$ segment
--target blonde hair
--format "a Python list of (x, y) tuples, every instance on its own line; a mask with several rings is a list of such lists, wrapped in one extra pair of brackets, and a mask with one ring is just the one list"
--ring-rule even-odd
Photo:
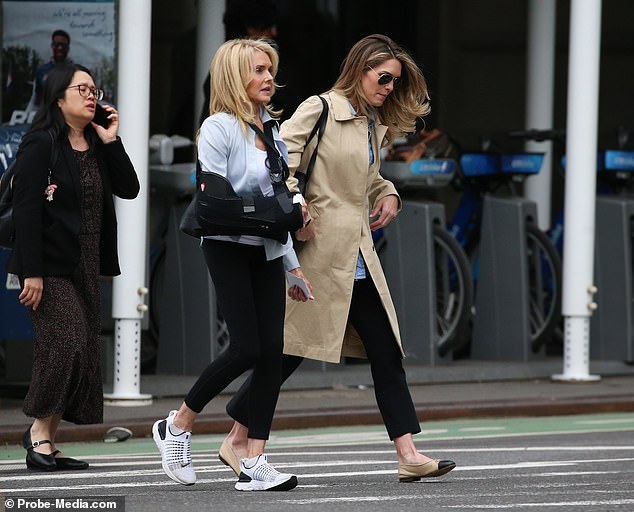
[[(386, 138), (388, 142), (397, 136), (415, 131), (416, 119), (426, 116), (431, 111), (426, 81), (422, 72), (408, 53), (388, 37), (380, 34), (373, 34), (362, 39), (353, 46), (342, 63), (340, 74), (332, 89), (347, 97), (356, 109), (358, 114), (368, 116), (376, 112), (381, 122), (388, 127)], [(397, 59), (402, 65), (401, 81), (388, 96), (380, 108), (375, 109), (367, 102), (361, 84), (362, 74), (390, 59)]]
[[(210, 92), (209, 115), (223, 112), (235, 115), (246, 134), (247, 124), (256, 122), (256, 113), (253, 104), (247, 94), (247, 87), (252, 78), (253, 72), (253, 56), (256, 51), (261, 51), (268, 55), (272, 64), (272, 74), (275, 79), (278, 69), (279, 59), (276, 51), (266, 40), (256, 39), (234, 39), (226, 42), (219, 47), (210, 63)], [(275, 118), (279, 117), (280, 112), (273, 109), (271, 105), (264, 105), (265, 109)], [(273, 94), (277, 84), (273, 83)]]

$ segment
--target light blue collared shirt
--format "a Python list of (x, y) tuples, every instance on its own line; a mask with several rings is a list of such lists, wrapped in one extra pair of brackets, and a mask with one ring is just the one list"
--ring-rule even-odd
[[(236, 116), (226, 113), (217, 113), (207, 118), (202, 124), (197, 145), (202, 172), (213, 172), (225, 177), (231, 182), (233, 188), (238, 195), (250, 196), (262, 193), (259, 179), (258, 164), (259, 159), (255, 142), (255, 132), (249, 128), (245, 134)], [(260, 238), (265, 250), (268, 261), (283, 256), (285, 270), (300, 267), (290, 235), (285, 244), (266, 238)], [(272, 132), (275, 145), (285, 161), (288, 161), (288, 150), (275, 126)], [(242, 243), (254, 244), (259, 237), (225, 236), (214, 236), (210, 238)], [(263, 124), (272, 119), (269, 114), (263, 107), (260, 112)]]
[[(365, 279), (367, 277), (365, 264), (360, 250), (359, 252), (355, 272), (355, 280)], [(374, 121), (369, 119), (368, 124), (368, 146), (369, 162), (369, 166), (372, 166), (374, 162), (374, 152), (372, 146), (372, 132), (374, 125)], [(352, 114), (356, 115), (357, 112), (349, 101), (349, 106)]]

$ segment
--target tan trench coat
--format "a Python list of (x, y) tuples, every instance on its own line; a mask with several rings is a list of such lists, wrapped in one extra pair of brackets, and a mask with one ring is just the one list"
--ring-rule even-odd
[[(342, 356), (367, 357), (361, 340), (348, 321), (357, 257), (360, 249), (366, 265), (366, 271), (373, 280), (388, 316), (396, 340), (403, 355), (395, 308), (372, 239), (369, 223), (369, 211), (379, 198), (392, 194), (397, 195), (395, 187), (379, 175), (381, 142), (388, 128), (377, 123), (373, 132), (372, 145), (375, 157), (374, 164), (369, 168), (367, 118), (354, 116), (345, 97), (331, 92), (324, 95), (329, 105), (329, 115), (324, 134), (319, 144), (318, 156), (305, 194), (309, 213), (316, 230), (315, 238), (305, 243), (298, 253), (302, 270), (311, 283), (315, 300), (303, 303), (287, 300), (284, 353), (329, 362), (339, 362)], [(290, 190), (296, 190), (297, 181), (293, 176), (298, 168), (303, 172), (313, 151), (317, 138), (313, 139), (305, 152), (305, 143), (322, 110), (322, 103), (316, 95), (304, 101), (290, 119), (282, 124), (281, 134), (288, 147), (290, 176), (288, 182)]]

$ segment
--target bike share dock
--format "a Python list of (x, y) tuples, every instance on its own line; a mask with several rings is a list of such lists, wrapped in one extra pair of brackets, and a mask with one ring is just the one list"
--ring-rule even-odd
[[(597, 359), (634, 362), (634, 198), (625, 196), (598, 195), (596, 206), (596, 225), (595, 280), (598, 290), (596, 296), (598, 307), (591, 320), (591, 335), (594, 342), (590, 345), (591, 358)], [(634, 169), (634, 151), (607, 150), (600, 160), (599, 177), (609, 172), (616, 178), (627, 185), (631, 180)]]
[(499, 198), (487, 195), (484, 201), (477, 290), (475, 300), (476, 316), (475, 314), (471, 351), (471, 356), (476, 359), (528, 361), (537, 357), (530, 348), (530, 332), (529, 319), (530, 299), (527, 261), (526, 224), (537, 219), (537, 210), (534, 202), (519, 198)]
[(457, 243), (445, 230), (445, 207), (437, 202), (408, 199), (408, 193), (423, 188), (446, 186), (453, 177), (457, 164), (454, 159), (428, 159), (409, 162), (383, 161), (381, 174), (394, 183), (402, 194), (402, 209), (397, 218), (384, 230), (384, 240), (378, 239), (377, 245), (398, 317), (403, 347), (409, 362), (416, 364), (433, 365), (451, 360), (450, 345), (464, 326), (471, 307), (471, 283), (466, 257)]
[[(527, 361), (545, 357), (544, 340), (551, 336), (559, 315), (561, 270), (559, 257), (546, 235), (537, 228), (537, 208), (535, 203), (518, 196), (514, 189), (514, 182), (523, 180), (525, 176), (538, 173), (543, 161), (543, 155), (533, 153), (501, 154), (485, 152), (463, 154), (459, 161), (466, 181), (472, 183), (473, 189), (468, 197), (472, 198), (475, 219), (470, 219), (475, 225), (481, 201), (481, 219), (479, 244), (472, 248), (471, 258), (474, 263), (476, 280), (475, 311), (471, 344), (472, 359), (507, 361)], [(503, 196), (493, 192), (503, 185), (508, 186), (510, 194)], [(469, 217), (462, 212), (456, 217)]]

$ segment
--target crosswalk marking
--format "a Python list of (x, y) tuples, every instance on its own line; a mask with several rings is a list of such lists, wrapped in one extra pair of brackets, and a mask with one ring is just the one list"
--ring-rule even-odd
[[(100, 469), (112, 466), (101, 463), (92, 463), (91, 470), (79, 472), (51, 473), (33, 472), (2, 476), (2, 492), (6, 493), (78, 490), (102, 489), (114, 486), (121, 487), (153, 487), (166, 484), (180, 485), (167, 479), (160, 467), (160, 461), (154, 456), (145, 461), (134, 461), (139, 468), (132, 470), (127, 469), (129, 464), (124, 460), (117, 463), (123, 468), (118, 471), (105, 471)], [(453, 473), (460, 474), (525, 469), (570, 468), (570, 471), (549, 472), (541, 471), (540, 476), (555, 476), (604, 474), (607, 472), (597, 469), (597, 465), (610, 464), (634, 461), (634, 457), (620, 457), (597, 459), (576, 459), (556, 461), (522, 461), (504, 464), (458, 466)], [(348, 478), (372, 475), (393, 475), (397, 472), (394, 460), (376, 459), (354, 461), (354, 468), (373, 466), (383, 467), (379, 469), (362, 469), (347, 471), (314, 471), (308, 472), (296, 471), (299, 479)], [(275, 465), (281, 469), (307, 468), (318, 469), (343, 467), (352, 465), (351, 460), (340, 459), (319, 461), (311, 460), (297, 460), (297, 454), (293, 454), (296, 459), (292, 462), (279, 462)], [(225, 465), (200, 465), (195, 467), (198, 475), (219, 475), (212, 478), (199, 478), (197, 484), (227, 482), (235, 482), (235, 477)], [(131, 478), (131, 481), (113, 484), (102, 480)], [(586, 466), (591, 464), (593, 468), (586, 471), (579, 471), (579, 466)], [(141, 469), (141, 466), (155, 466), (150, 469)], [(51, 480), (60, 481), (51, 487)], [(156, 481), (147, 479), (152, 477), (159, 477)], [(274, 454), (278, 460), (282, 458), (279, 454)], [(8, 489), (7, 484), (16, 486)], [(49, 485), (40, 485), (45, 482)], [(98, 480), (102, 482), (92, 483)]]
[[(443, 505), (438, 509), (471, 511), (491, 509), (528, 510), (539, 507), (551, 509), (565, 507), (577, 510), (634, 510), (634, 490), (631, 484), (634, 471), (634, 445), (631, 434), (634, 416), (577, 417), (575, 421), (561, 420), (561, 429), (556, 421), (544, 422), (536, 432), (530, 430), (536, 419), (501, 422), (485, 420), (455, 423), (445, 430), (433, 427), (417, 438), (426, 455), (457, 460), (458, 467), (446, 477), (428, 479), (405, 485), (398, 483), (396, 454), (382, 427), (339, 428), (281, 432), (273, 436), (267, 445), (269, 460), (278, 470), (298, 474), (299, 484), (294, 492), (246, 498), (263, 510), (309, 510), (329, 506), (333, 509), (407, 509), (420, 506), (417, 500)], [(143, 511), (159, 503), (181, 503), (185, 493), (195, 509), (205, 509), (211, 492), (216, 504), (233, 506), (239, 500), (234, 491), (236, 476), (218, 460), (217, 452), (224, 435), (195, 435), (191, 453), (198, 477), (195, 487), (185, 487), (169, 479), (162, 470), (160, 456), (151, 438), (131, 439), (123, 443), (69, 443), (63, 447), (68, 455), (89, 461), (91, 467), (86, 471), (44, 473), (25, 470), (24, 450), (17, 447), (0, 448), (0, 496), (79, 496), (114, 495), (129, 497), (135, 505), (149, 497), (151, 502)], [(622, 430), (629, 433), (576, 437), (565, 434), (585, 432), (616, 432)], [(551, 429), (557, 436), (543, 437)]]
[(528, 502), (499, 505), (495, 504), (462, 505), (446, 505), (445, 508), (451, 508), (463, 510), (474, 509), (480, 510), (487, 509), (503, 509), (507, 510), (512, 509), (524, 510), (528, 508), (537, 508), (544, 509), (548, 507), (564, 507), (568, 508), (575, 507), (586, 507), (588, 506), (597, 507), (627, 505), (634, 504), (634, 499), (611, 499), (608, 500), (565, 501), (532, 503)]

